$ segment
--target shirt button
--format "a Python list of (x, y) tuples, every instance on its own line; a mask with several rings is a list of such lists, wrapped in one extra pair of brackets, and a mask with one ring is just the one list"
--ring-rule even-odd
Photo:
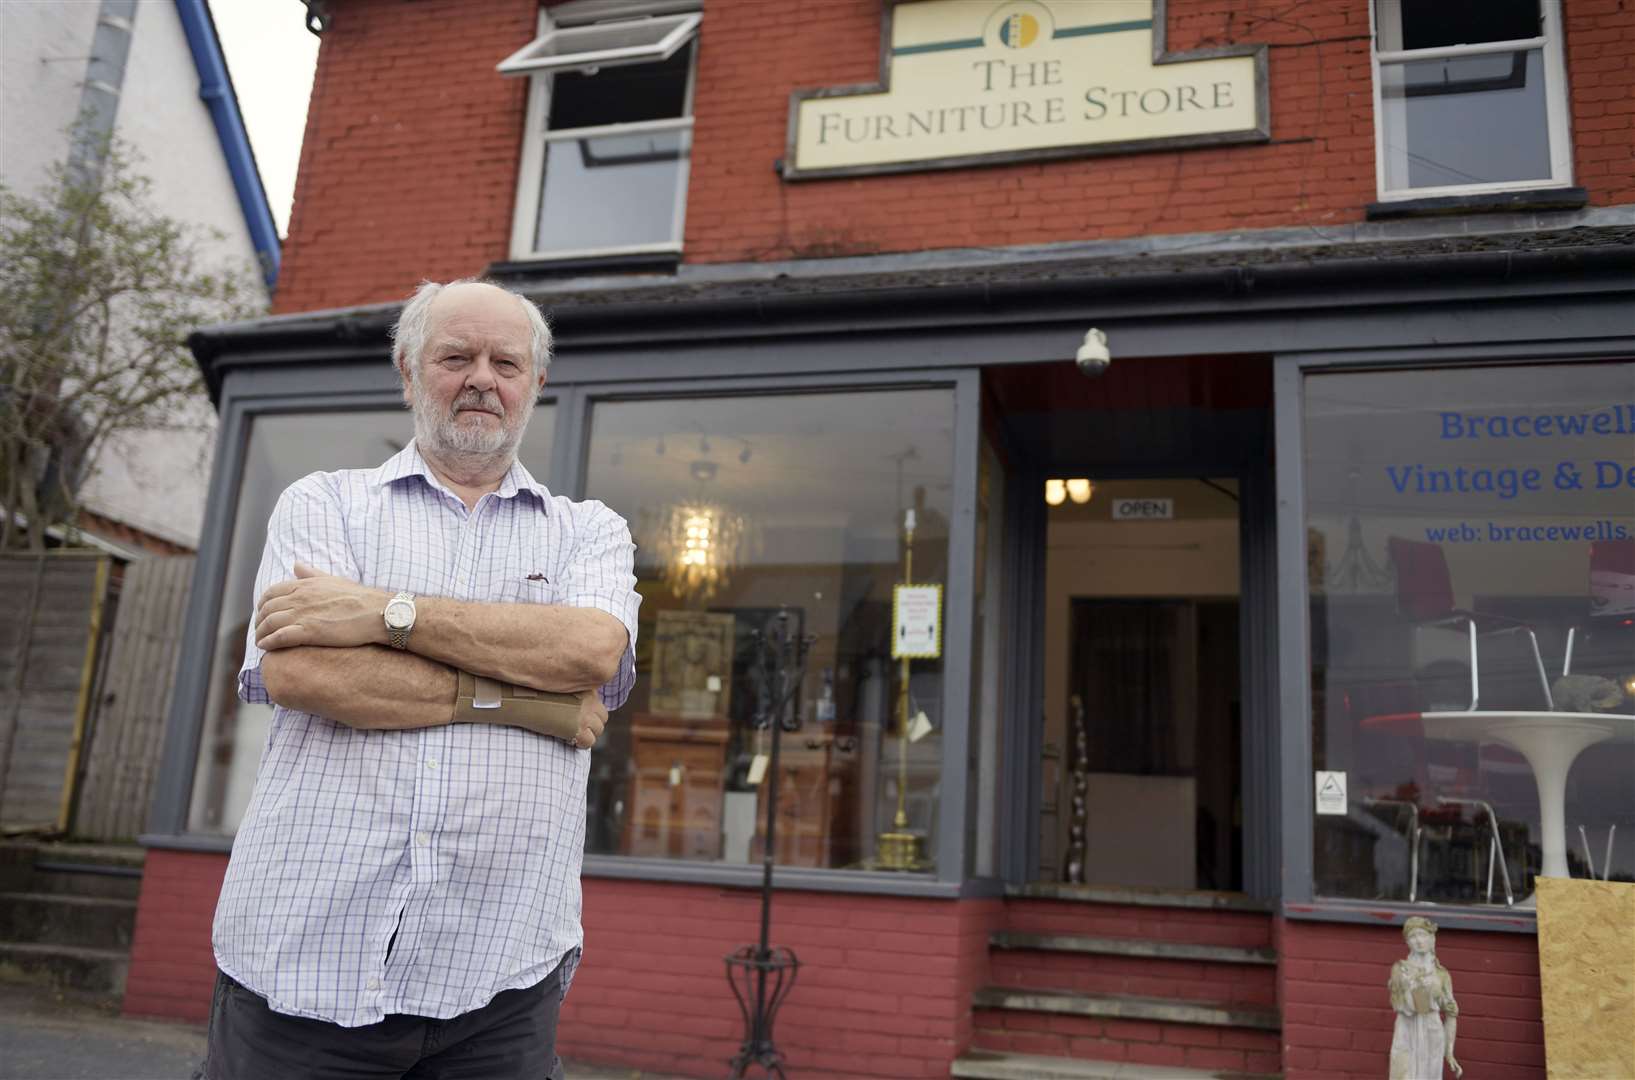
[(379, 979), (372, 977), (366, 981), (366, 989), (373, 991), (379, 990), (381, 985)]
[(423, 847), (428, 846), (430, 842), (430, 838), (427, 832), (421, 831), (416, 834), (415, 839), (417, 845)]
[(435, 770), (438, 766), (438, 760), (434, 758), (426, 760), (427, 769)]

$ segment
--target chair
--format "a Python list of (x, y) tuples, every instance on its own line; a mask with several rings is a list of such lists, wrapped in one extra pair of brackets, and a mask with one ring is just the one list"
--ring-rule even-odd
[[(1589, 603), (1588, 614), (1591, 619), (1603, 617), (1622, 617), (1626, 620), (1635, 614), (1635, 539), (1593, 542), (1590, 548), (1589, 571)], [(1570, 676), (1578, 627), (1574, 625), (1568, 632), (1562, 675)]]
[(1536, 635), (1528, 623), (1502, 616), (1468, 611), (1455, 607), (1451, 576), (1444, 551), (1440, 544), (1390, 537), (1387, 542), (1389, 558), (1395, 572), (1398, 614), (1418, 628), (1464, 628), (1468, 641), (1470, 696), (1466, 711), (1476, 711), (1480, 705), (1479, 638), (1502, 634), (1524, 634), (1529, 641), (1546, 707), (1553, 712), (1554, 706), (1550, 682), (1544, 666)]
[[(1485, 754), (1502, 748), (1478, 747), (1475, 766), (1461, 765), (1454, 775), (1437, 780), (1428, 760), (1421, 717), (1417, 711), (1369, 715), (1360, 721), (1360, 731), (1388, 737), (1395, 744), (1408, 746), (1413, 774), (1389, 792), (1362, 798), (1363, 805), (1388, 812), (1394, 819), (1392, 827), (1401, 830), (1408, 855), (1408, 903), (1417, 903), (1425, 855), (1439, 853), (1444, 864), (1466, 846), (1459, 841), (1466, 807), (1476, 811), (1473, 826), (1479, 844), (1484, 816), (1487, 824), (1485, 903), (1493, 902), (1496, 869), (1502, 882), (1506, 906), (1513, 906), (1515, 900), (1499, 817), (1489, 800), (1477, 796), (1478, 774)], [(1472, 870), (1479, 873), (1480, 862)]]

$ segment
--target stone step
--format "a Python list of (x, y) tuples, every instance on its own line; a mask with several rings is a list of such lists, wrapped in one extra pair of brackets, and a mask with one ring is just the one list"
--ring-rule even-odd
[(123, 995), (129, 964), (128, 952), (120, 950), (10, 942), (0, 942), (0, 980), (27, 981), (117, 998)]
[(1277, 1074), (1251, 1073), (1141, 1064), (1126, 1062), (1093, 1061), (1008, 1052), (973, 1050), (952, 1062), (950, 1076), (967, 1080), (1278, 1080)]
[(145, 851), (134, 845), (93, 844), (10, 840), (0, 842), (0, 892), (51, 893), (135, 900), (139, 894)]
[(1011, 950), (1028, 950), (1231, 964), (1275, 966), (1278, 960), (1273, 949), (1193, 944), (1137, 939), (1122, 939), (1007, 931), (991, 934), (990, 943), (993, 948)]
[(974, 992), (973, 1003), (977, 1009), (1013, 1010), (1129, 1020), (1139, 1020), (1271, 1031), (1281, 1030), (1280, 1017), (1275, 1009), (1166, 998), (1108, 994), (1092, 994), (1053, 990), (1028, 990), (986, 986)]
[(65, 863), (84, 866), (89, 865), (126, 868), (140, 871), (145, 864), (145, 849), (135, 844), (115, 844), (60, 842), (37, 842), (35, 846), (35, 863)]
[(0, 893), (0, 941), (7, 941), (129, 950), (137, 911), (136, 900), (47, 893)]
[(7, 891), (70, 895), (136, 901), (140, 895), (141, 871), (133, 868), (91, 864), (46, 863), (37, 864), (25, 879), (9, 887)]

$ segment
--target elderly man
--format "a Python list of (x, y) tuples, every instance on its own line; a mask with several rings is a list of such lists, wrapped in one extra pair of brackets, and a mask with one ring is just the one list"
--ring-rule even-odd
[(550, 361), (550, 330), (532, 302), (491, 284), (422, 285), (395, 326), (393, 358), (416, 423), (414, 442), (378, 468), (310, 474), (285, 490), (272, 514), (256, 587), (260, 599), (238, 685), (244, 699), (277, 704), (255, 789), (232, 853), (212, 932), (219, 976), (202, 1076), (212, 1080), (312, 1077), (557, 1077), (556, 1018), (582, 943), (580, 884), (589, 749), (633, 684), (637, 608), (627, 523), (605, 506), (551, 495), (514, 456)]

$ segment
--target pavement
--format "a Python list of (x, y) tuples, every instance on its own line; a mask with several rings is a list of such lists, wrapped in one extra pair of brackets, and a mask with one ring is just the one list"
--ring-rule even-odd
[(205, 1043), (204, 1027), (185, 1024), (120, 1018), (111, 1003), (93, 998), (78, 997), (35, 984), (0, 982), (0, 1076), (10, 1080), (188, 1080), (203, 1057)]
[[(124, 1018), (108, 1000), (77, 996), (30, 983), (0, 982), (0, 1080), (189, 1080), (203, 1057), (206, 1031), (202, 1025)], [(673, 1080), (651, 1072), (565, 1062), (568, 1080)]]

